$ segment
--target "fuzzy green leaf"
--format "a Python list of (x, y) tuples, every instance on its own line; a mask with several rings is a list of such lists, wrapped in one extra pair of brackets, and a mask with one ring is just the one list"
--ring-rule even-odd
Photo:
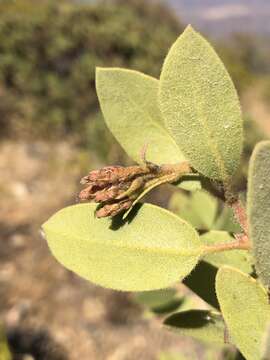
[(171, 163), (176, 163), (185, 160), (183, 155), (173, 139), (166, 130), (163, 123), (163, 119), (157, 104), (158, 80), (152, 77), (148, 76), (136, 71), (117, 68), (97, 68), (96, 73), (96, 86), (101, 108), (107, 125), (117, 140), (132, 159), (139, 163), (143, 161), (140, 154), (143, 147), (148, 143), (147, 154), (147, 160), (151, 161), (158, 164)]
[(261, 353), (263, 338), (266, 328), (270, 318), (270, 307), (268, 303), (268, 297), (266, 292), (262, 286), (253, 278), (233, 268), (227, 267), (223, 267), (218, 271), (216, 279), (216, 290), (222, 313), (229, 332), (230, 341), (235, 344), (247, 360), (261, 360)]
[[(225, 251), (220, 253), (207, 254), (203, 259), (208, 262), (217, 267), (220, 267), (224, 265), (228, 265), (236, 268), (242, 271), (247, 273), (251, 273), (253, 269), (252, 268), (252, 260), (250, 255), (247, 251), (243, 250), (233, 250), (229, 251)], [(235, 240), (230, 234), (224, 231), (211, 231), (200, 236), (202, 241), (205, 245), (211, 245), (231, 242)]]
[[(131, 70), (116, 68), (97, 68), (96, 73), (96, 84), (97, 92), (100, 104), (107, 126), (120, 144), (130, 157), (138, 163), (142, 163), (141, 152), (143, 147), (147, 145), (147, 160), (157, 164), (164, 164), (177, 163), (186, 159), (175, 142), (165, 127), (163, 119), (157, 103), (158, 86), (159, 80), (139, 72)], [(200, 182), (188, 179), (179, 186), (191, 190), (200, 187)]]
[(174, 298), (176, 294), (176, 290), (173, 288), (169, 288), (167, 289), (155, 290), (151, 291), (147, 291), (139, 292), (135, 294), (135, 301), (142, 305), (150, 308), (154, 308), (162, 306), (170, 301)]
[(222, 210), (220, 214), (213, 225), (212, 230), (222, 230), (233, 233), (237, 233), (241, 232), (241, 228), (239, 224), (237, 222), (234, 216), (233, 211), (231, 207), (225, 205)]
[(233, 84), (223, 64), (213, 49), (204, 38), (188, 26), (184, 32), (172, 46), (164, 62), (160, 80), (160, 107), (167, 126), (179, 147), (195, 169), (208, 177), (221, 180), (227, 180), (235, 171), (238, 167), (242, 148), (242, 122), (239, 101)]
[(269, 322), (266, 328), (263, 338), (261, 353), (261, 359), (264, 360), (269, 360), (270, 358), (270, 322)]
[(224, 323), (222, 317), (219, 313), (202, 310), (188, 310), (190, 311), (179, 312), (174, 314), (170, 316), (165, 320), (164, 324), (173, 330), (177, 331), (184, 335), (190, 336), (194, 338), (205, 342), (209, 342), (216, 345), (224, 345)]
[(62, 209), (49, 219), (43, 226), (47, 241), (52, 252), (59, 262), (82, 277), (102, 286), (115, 289), (131, 291), (140, 291), (164, 288), (185, 277), (195, 266), (203, 250), (200, 239), (196, 231), (187, 223), (168, 211), (150, 204), (144, 204), (130, 222), (124, 222), (119, 217), (111, 219), (106, 218), (96, 219), (94, 214), (96, 206), (92, 204), (81, 204)]
[(189, 195), (181, 192), (174, 193), (169, 203), (169, 208), (183, 219), (187, 221), (191, 224), (196, 228), (202, 230), (209, 230), (212, 226), (215, 219), (217, 210), (218, 204), (217, 200), (205, 191), (196, 191)]
[(255, 148), (250, 161), (250, 164), (248, 180), (248, 211), (249, 229), (251, 240), (253, 244), (253, 250), (254, 254), (256, 271), (266, 286), (270, 286), (270, 141), (265, 141), (258, 144)]
[(184, 301), (184, 298), (178, 297), (175, 289), (171, 288), (169, 289), (165, 289), (149, 291), (140, 292), (135, 294), (135, 301), (140, 304), (148, 308), (153, 312), (157, 314), (163, 314), (172, 312), (177, 310)]

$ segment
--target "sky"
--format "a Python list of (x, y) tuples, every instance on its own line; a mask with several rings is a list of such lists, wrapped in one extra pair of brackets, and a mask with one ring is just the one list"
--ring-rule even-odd
[(218, 36), (226, 35), (232, 32), (246, 32), (266, 34), (270, 34), (270, 0), (163, 0), (171, 5), (182, 20), (186, 23), (191, 23), (200, 30), (207, 32), (216, 34)]

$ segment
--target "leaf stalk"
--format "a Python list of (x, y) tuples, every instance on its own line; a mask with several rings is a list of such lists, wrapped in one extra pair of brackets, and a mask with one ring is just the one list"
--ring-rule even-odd
[(235, 240), (229, 243), (218, 244), (214, 245), (206, 246), (204, 248), (204, 254), (207, 254), (220, 252), (232, 250), (249, 250), (251, 249), (251, 245), (248, 237), (244, 234), (236, 234), (235, 236)]

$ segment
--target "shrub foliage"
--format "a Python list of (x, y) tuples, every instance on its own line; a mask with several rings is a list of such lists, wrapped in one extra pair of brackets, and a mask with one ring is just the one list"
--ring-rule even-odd
[(95, 92), (95, 67), (107, 65), (114, 66), (125, 66), (158, 76), (162, 61), (170, 44), (181, 29), (179, 22), (165, 6), (157, 4), (147, 4), (143, 1), (113, 1), (82, 4), (67, 1), (42, 1), (37, 4), (35, 0), (1, 1), (0, 8), (0, 111), (1, 124), (8, 130), (26, 131), (38, 135), (60, 136), (72, 132), (79, 132), (80, 140), (86, 140), (84, 136), (88, 121), (92, 118), (97, 109), (97, 98)]

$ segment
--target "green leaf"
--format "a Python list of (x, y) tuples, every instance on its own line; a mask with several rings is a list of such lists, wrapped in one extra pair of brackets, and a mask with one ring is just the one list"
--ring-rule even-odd
[(235, 171), (238, 167), (242, 148), (242, 123), (240, 106), (234, 86), (223, 64), (213, 49), (204, 38), (188, 26), (184, 32), (172, 46), (165, 60), (161, 74), (159, 98), (162, 113), (169, 130), (179, 147), (195, 169), (207, 177), (226, 181)]
[(270, 286), (270, 141), (265, 141), (259, 143), (255, 148), (251, 158), (248, 179), (248, 211), (249, 229), (251, 240), (253, 244), (253, 250), (255, 261), (255, 265), (257, 273), (263, 281), (265, 285)]
[(261, 352), (263, 337), (270, 318), (270, 307), (268, 303), (268, 297), (266, 292), (262, 286), (253, 278), (235, 269), (228, 267), (221, 267), (217, 274), (216, 281), (216, 289), (218, 298), (224, 319), (229, 331), (230, 341), (235, 344), (247, 360), (261, 360)]
[(144, 204), (130, 222), (125, 222), (119, 217), (111, 219), (107, 218), (96, 219), (94, 214), (96, 206), (92, 204), (81, 204), (62, 209), (49, 219), (43, 226), (46, 238), (51, 251), (60, 263), (81, 276), (97, 284), (110, 288), (131, 291), (153, 290), (167, 287), (185, 277), (193, 268), (196, 264), (203, 251), (199, 237), (196, 231), (187, 223), (168, 211), (150, 204)]
[(153, 312), (158, 314), (162, 314), (167, 313), (174, 311), (179, 308), (179, 307), (184, 301), (184, 299), (177, 296), (176, 290), (172, 288), (168, 289), (165, 289), (149, 291), (140, 292), (135, 294), (135, 301), (140, 304), (148, 308)]
[(163, 119), (157, 104), (158, 80), (152, 77), (148, 76), (136, 71), (117, 68), (97, 68), (96, 73), (96, 86), (101, 108), (107, 125), (117, 140), (134, 161), (141, 163), (142, 161), (140, 153), (143, 147), (148, 143), (147, 153), (146, 155), (148, 160), (158, 164), (171, 163), (176, 163), (185, 160), (183, 155), (173, 139), (166, 130), (163, 121)]
[(262, 360), (269, 360), (270, 358), (270, 322), (269, 322), (265, 330), (265, 332), (263, 336), (263, 340), (262, 344), (261, 355)]
[[(242, 250), (229, 250), (231, 251), (226, 251), (219, 253), (206, 254), (206, 255), (203, 259), (208, 262), (217, 267), (220, 267), (224, 265), (228, 265), (236, 268), (242, 271), (247, 273), (251, 273), (253, 269), (252, 268), (252, 260), (250, 255), (248, 251)], [(229, 233), (222, 231), (211, 231), (201, 236), (202, 242), (206, 245), (212, 245), (222, 243), (228, 243), (234, 241), (234, 239)]]
[(166, 289), (156, 290), (151, 291), (147, 291), (139, 292), (135, 294), (135, 300), (140, 304), (147, 307), (152, 308), (160, 307), (161, 306), (172, 300), (175, 296), (177, 292), (174, 288), (170, 288)]
[(217, 200), (215, 198), (205, 191), (196, 191), (189, 195), (182, 192), (176, 192), (170, 200), (169, 204), (169, 208), (183, 219), (187, 221), (191, 224), (196, 228), (202, 230), (209, 230), (212, 226), (214, 222), (216, 216), (218, 204)]
[(200, 261), (197, 265), (195, 269), (185, 278), (183, 282), (186, 286), (207, 303), (213, 307), (219, 310), (219, 306), (215, 290), (215, 280), (217, 271), (216, 267), (204, 261)]
[[(96, 73), (96, 84), (97, 92), (100, 104), (107, 126), (120, 144), (130, 157), (138, 163), (142, 163), (141, 152), (144, 146), (148, 145), (146, 154), (147, 160), (157, 164), (166, 164), (177, 163), (185, 160), (185, 158), (174, 140), (166, 129), (164, 123), (157, 101), (158, 86), (159, 80), (136, 71), (117, 68), (97, 68)], [(199, 181), (187, 180), (181, 183), (181, 187), (188, 187), (188, 189), (199, 188)]]
[(224, 332), (225, 328), (222, 316), (218, 313), (205, 310), (188, 310), (190, 311), (179, 312), (174, 314), (170, 316), (165, 320), (164, 324), (173, 330), (177, 331), (184, 335), (190, 336), (194, 338), (205, 342), (209, 342), (216, 345), (224, 345)]
[(241, 232), (241, 228), (239, 224), (236, 221), (233, 212), (232, 208), (225, 205), (222, 210), (220, 214), (213, 225), (212, 229), (215, 230), (223, 230), (228, 232), (235, 233)]

